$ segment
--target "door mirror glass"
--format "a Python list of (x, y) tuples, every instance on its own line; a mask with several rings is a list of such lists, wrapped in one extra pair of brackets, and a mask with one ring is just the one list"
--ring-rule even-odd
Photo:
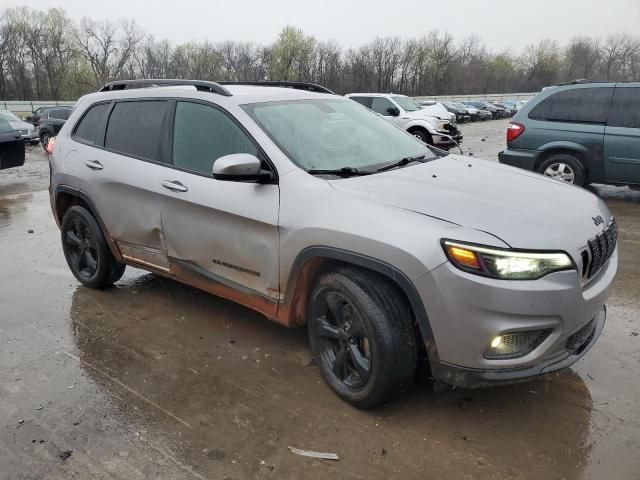
[(214, 178), (221, 180), (258, 180), (262, 175), (261, 166), (261, 162), (255, 155), (244, 153), (238, 153), (223, 156), (215, 160), (212, 171)]

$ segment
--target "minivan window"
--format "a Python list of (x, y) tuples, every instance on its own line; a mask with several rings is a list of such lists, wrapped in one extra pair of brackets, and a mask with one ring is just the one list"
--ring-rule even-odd
[(614, 88), (610, 87), (601, 87), (599, 88), (575, 88), (558, 92), (546, 98), (533, 108), (529, 114), (529, 118), (542, 120), (581, 123), (606, 123)]
[(102, 124), (104, 117), (107, 112), (110, 105), (107, 103), (103, 103), (92, 106), (82, 118), (76, 127), (74, 137), (81, 140), (86, 143), (95, 144), (98, 137), (99, 130)]
[(226, 155), (240, 153), (247, 153), (258, 156), (258, 151), (255, 145), (238, 125), (223, 112), (211, 106), (189, 102), (178, 102), (176, 108), (173, 141), (173, 165), (204, 174), (212, 174), (213, 163), (219, 158)]
[(608, 120), (607, 125), (613, 127), (636, 128), (640, 128), (640, 87), (618, 87), (615, 91)]
[(105, 148), (130, 156), (156, 161), (162, 161), (160, 147), (161, 143), (163, 122), (169, 110), (169, 103), (165, 101), (130, 101), (116, 103), (109, 119), (105, 140)]

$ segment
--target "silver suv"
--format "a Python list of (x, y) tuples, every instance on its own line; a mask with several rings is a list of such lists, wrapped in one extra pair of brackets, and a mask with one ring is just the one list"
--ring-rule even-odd
[(291, 327), (307, 324), (314, 359), (328, 385), (342, 398), (359, 407), (371, 407), (407, 389), (412, 383), (420, 355), (427, 358), (433, 378), (454, 385), (472, 387), (528, 379), (571, 365), (593, 345), (605, 325), (605, 301), (617, 270), (616, 225), (604, 203), (590, 192), (526, 171), (435, 150), (355, 102), (306, 84), (228, 85), (202, 81), (152, 80), (115, 82), (81, 99), (51, 147), (51, 203), (68, 265), (78, 281), (92, 288), (107, 288), (120, 278), (129, 264), (230, 299), (258, 311), (273, 321)]

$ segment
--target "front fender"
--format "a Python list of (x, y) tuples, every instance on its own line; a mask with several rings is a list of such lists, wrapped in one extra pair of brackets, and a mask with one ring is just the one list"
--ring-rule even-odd
[(404, 126), (404, 130), (408, 130), (415, 127), (425, 128), (430, 134), (434, 135), (438, 134), (433, 124), (427, 120), (419, 119), (414, 119), (407, 122)]

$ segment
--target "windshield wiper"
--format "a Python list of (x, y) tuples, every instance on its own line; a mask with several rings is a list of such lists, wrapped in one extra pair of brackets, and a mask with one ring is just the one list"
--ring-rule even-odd
[(343, 167), (339, 169), (316, 169), (308, 170), (307, 172), (312, 175), (334, 175), (344, 177), (369, 175), (375, 173), (371, 171), (361, 171), (354, 167)]
[(404, 166), (412, 162), (420, 162), (425, 159), (426, 155), (417, 155), (419, 156), (407, 157), (403, 158), (397, 162), (387, 165), (376, 170), (377, 172), (381, 172), (389, 170), (395, 168)]

